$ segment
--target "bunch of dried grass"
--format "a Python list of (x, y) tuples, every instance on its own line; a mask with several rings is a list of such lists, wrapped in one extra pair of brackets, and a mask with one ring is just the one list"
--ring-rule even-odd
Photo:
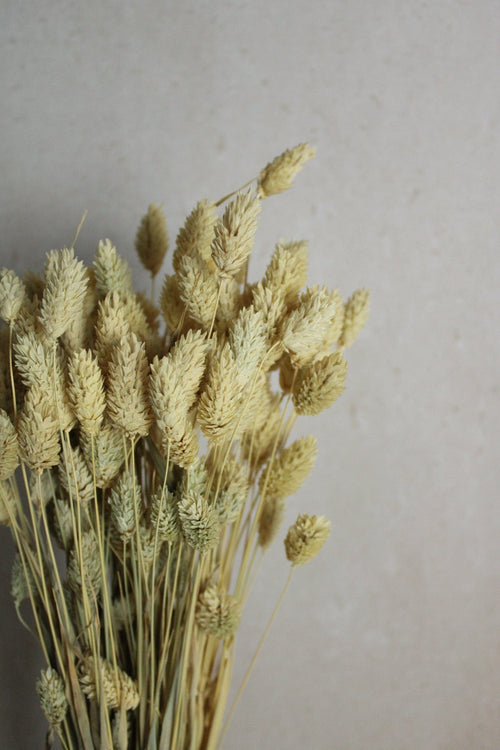
[[(313, 286), (307, 288), (307, 242), (279, 242), (261, 282), (248, 283), (248, 263), (264, 198), (289, 188), (297, 172), (315, 152), (305, 143), (272, 160), (258, 175), (256, 189), (229, 195), (217, 203), (200, 201), (179, 231), (173, 258), (174, 274), (165, 277), (159, 307), (143, 294), (134, 293), (129, 265), (108, 239), (98, 242), (93, 267), (87, 269), (70, 248), (48, 253), (43, 276), (27, 273), (24, 282), (8, 269), (0, 271), (0, 316), (6, 325), (0, 337), (2, 367), (0, 383), (0, 522), (9, 526), (18, 548), (11, 589), (20, 618), (22, 602), (30, 601), (29, 626), (39, 638), (46, 662), (37, 687), (49, 724), (48, 747), (57, 733), (65, 750), (215, 750), (220, 747), (237, 627), (259, 563), (283, 523), (287, 497), (300, 487), (314, 465), (317, 447), (312, 435), (286, 444), (297, 414), (315, 415), (332, 404), (344, 390), (346, 365), (343, 353), (367, 321), (368, 293), (360, 289), (344, 304), (339, 292)], [(135, 249), (154, 282), (169, 246), (163, 209), (152, 203), (138, 229)], [(300, 515), (285, 537), (285, 548), (292, 570), (313, 558), (327, 538), (331, 525), (322, 517)], [(271, 375), (278, 369), (280, 389)], [(216, 208), (228, 204), (219, 218)]]

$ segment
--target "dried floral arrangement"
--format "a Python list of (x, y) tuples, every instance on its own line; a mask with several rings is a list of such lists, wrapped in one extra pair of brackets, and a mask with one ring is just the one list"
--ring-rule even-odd
[[(315, 463), (316, 440), (311, 436), (288, 442), (297, 415), (315, 415), (330, 406), (343, 391), (346, 373), (345, 351), (363, 327), (368, 313), (368, 292), (361, 288), (345, 303), (338, 291), (316, 286), (307, 287), (307, 242), (283, 241), (277, 245), (261, 282), (248, 282), (248, 263), (263, 199), (286, 190), (314, 150), (303, 143), (277, 157), (261, 171), (254, 187), (231, 194), (218, 202), (199, 201), (177, 235), (172, 275), (165, 275), (159, 303), (134, 291), (129, 265), (109, 240), (99, 241), (91, 269), (76, 258), (73, 247), (48, 253), (43, 275), (27, 271), (23, 281), (6, 268), (0, 274), (0, 389), (0, 522), (9, 526), (18, 550), (12, 573), (12, 593), (19, 617), (40, 642), (46, 662), (36, 687), (49, 725), (46, 748), (59, 741), (66, 750), (217, 750), (254, 660), (230, 712), (226, 711), (237, 627), (261, 558), (280, 530), (287, 498), (299, 488)], [(323, 516), (300, 515), (285, 535), (285, 551), (292, 571), (315, 556), (329, 535), (331, 525)], [(153, 203), (142, 220), (136, 236), (137, 254), (155, 282), (169, 245), (164, 212)]]

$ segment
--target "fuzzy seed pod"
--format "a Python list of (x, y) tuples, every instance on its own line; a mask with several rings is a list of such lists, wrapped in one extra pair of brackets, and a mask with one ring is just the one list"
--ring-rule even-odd
[(36, 596), (36, 589), (32, 574), (28, 565), (26, 565), (26, 570), (24, 569), (21, 557), (18, 552), (14, 559), (11, 576), (11, 594), (17, 611), (19, 612), (19, 608), (23, 601), (24, 601), (32, 596)]
[(145, 269), (149, 271), (153, 277), (159, 272), (168, 249), (168, 238), (167, 227), (163, 209), (153, 202), (148, 208), (148, 211), (142, 219), (136, 234), (135, 247), (140, 260)]
[(41, 671), (40, 677), (37, 682), (36, 687), (41, 706), (44, 713), (51, 728), (57, 731), (62, 723), (66, 715), (68, 707), (68, 702), (65, 694), (64, 683), (61, 677), (55, 669), (49, 667)]
[(217, 278), (210, 271), (206, 263), (198, 252), (193, 251), (191, 255), (183, 257), (179, 263), (179, 271), (177, 275), (177, 282), (180, 298), (189, 319), (195, 326), (208, 330), (215, 313), (218, 293)]
[(125, 312), (122, 303), (122, 299), (118, 293), (110, 293), (99, 303), (97, 311), (95, 347), (96, 352), (102, 372), (106, 375), (113, 348), (119, 344), (120, 340), (131, 332), (130, 326), (125, 316)]
[(281, 327), (281, 338), (285, 349), (289, 354), (292, 364), (296, 367), (301, 367), (312, 361), (319, 353), (335, 315), (335, 306), (332, 297), (325, 288), (312, 287), (302, 294), (298, 304), (285, 318)]
[(300, 291), (307, 281), (308, 251), (308, 243), (304, 241), (282, 241), (277, 246), (270, 262), (267, 267), (263, 281), (263, 286), (271, 292), (274, 298), (283, 295), (285, 307), (289, 309), (297, 304)]
[(13, 475), (18, 464), (18, 444), (16, 431), (8, 415), (4, 410), (0, 409), (0, 481), (7, 479)]
[(251, 190), (246, 193), (238, 193), (237, 198), (228, 205), (221, 220), (216, 223), (214, 232), (215, 236), (211, 246), (211, 252), (212, 258), (219, 271), (220, 275), (224, 277), (235, 277), (242, 268), (250, 255), (253, 245), (255, 232), (257, 228), (257, 218), (261, 209), (260, 201)]
[(302, 143), (292, 148), (287, 150), (278, 156), (263, 169), (260, 174), (258, 180), (258, 195), (261, 197), (266, 197), (283, 192), (291, 187), (294, 179), (305, 163), (315, 156), (316, 150), (307, 143)]
[(201, 630), (217, 638), (222, 639), (226, 638), (234, 634), (238, 628), (241, 617), (241, 606), (237, 599), (226, 592), (213, 585), (209, 585), (199, 594), (196, 610), (196, 622)]
[(178, 506), (179, 517), (183, 535), (189, 546), (204, 553), (218, 544), (220, 529), (218, 515), (216, 510), (208, 505), (203, 496), (188, 492), (182, 499)]
[(177, 275), (165, 275), (159, 302), (162, 314), (168, 328), (171, 332), (175, 332), (180, 326), (184, 316), (185, 304), (181, 299)]
[(312, 435), (295, 440), (290, 446), (279, 451), (272, 462), (264, 467), (259, 480), (259, 488), (261, 493), (265, 492), (267, 496), (285, 497), (294, 494), (301, 486), (313, 467), (317, 452), (317, 441)]
[(267, 349), (268, 331), (263, 314), (256, 311), (252, 306), (242, 309), (229, 331), (229, 342), (234, 358), (238, 373), (240, 384), (244, 387), (251, 379), (263, 361)]
[(73, 249), (64, 248), (60, 251), (52, 251), (48, 254), (45, 272), (45, 284), (39, 316), (39, 321), (48, 344), (53, 344), (66, 330), (75, 318), (80, 316), (88, 281), (83, 264), (75, 258)]
[(59, 463), (59, 455), (60, 449), (58, 424), (53, 405), (43, 395), (39, 389), (34, 387), (27, 392), (24, 406), (19, 416), (18, 425), (18, 432), (19, 450), (21, 458), (32, 471), (39, 473)]
[(91, 700), (96, 701), (102, 690), (101, 698), (108, 709), (119, 709), (132, 710), (138, 707), (139, 701), (139, 695), (136, 683), (122, 670), (118, 668), (116, 672), (111, 663), (101, 657), (97, 665), (95, 656), (89, 655), (84, 658), (80, 671), (80, 684), (84, 693)]
[(69, 502), (65, 499), (55, 498), (48, 509), (48, 515), (50, 528), (58, 543), (62, 550), (69, 551), (73, 545), (74, 537), (73, 516)]
[(285, 514), (285, 500), (280, 497), (266, 495), (263, 506), (260, 513), (258, 525), (258, 543), (263, 549), (267, 549), (272, 543), (276, 537), (279, 530), (284, 520)]
[(292, 400), (298, 415), (315, 415), (332, 405), (344, 390), (347, 366), (347, 362), (343, 358), (339, 350), (324, 358), (316, 361), (298, 371), (292, 393)]
[(177, 510), (177, 503), (174, 495), (166, 489), (162, 494), (161, 488), (151, 497), (151, 512), (150, 516), (151, 526), (154, 531), (158, 530), (158, 537), (163, 541), (172, 543), (178, 540), (180, 533), (180, 523)]
[(180, 269), (180, 265), (182, 258), (199, 253), (208, 265), (209, 269), (213, 271), (215, 267), (211, 258), (211, 245), (214, 235), (214, 229), (217, 218), (214, 202), (202, 200), (196, 206), (186, 220), (184, 225), (180, 230), (177, 236), (176, 243), (176, 249), (173, 256), (173, 268), (178, 273)]
[[(94, 531), (90, 530), (83, 533), (81, 537), (83, 572), (85, 587), (91, 601), (94, 597), (98, 597), (101, 589), (102, 581), (102, 575), (98, 545)], [(69, 555), (67, 570), (67, 576), (68, 584), (72, 591), (78, 596), (82, 596), (82, 572), (78, 550), (74, 546)]]
[(227, 343), (222, 349), (220, 355), (212, 356), (209, 368), (205, 387), (199, 400), (197, 419), (203, 433), (207, 438), (215, 442), (222, 440), (230, 435), (238, 416), (238, 412), (241, 402), (241, 391), (240, 380), (241, 376), (229, 345)]
[(0, 318), (10, 325), (14, 324), (17, 318), (24, 301), (26, 291), (23, 283), (17, 276), (14, 271), (3, 268), (0, 271)]
[(74, 412), (82, 430), (89, 435), (96, 435), (100, 429), (106, 404), (105, 399), (103, 377), (97, 360), (90, 351), (82, 349), (72, 355), (68, 363), (68, 395)]
[(4, 525), (6, 526), (10, 525), (12, 518), (14, 518), (16, 514), (16, 510), (17, 506), (15, 494), (9, 481), (0, 481), (0, 525)]
[(93, 476), (85, 460), (83, 453), (79, 447), (75, 448), (69, 446), (64, 460), (59, 465), (59, 477), (61, 486), (72, 500), (74, 502), (85, 504), (90, 502), (94, 497), (94, 493)]
[(99, 241), (95, 254), (94, 263), (96, 286), (96, 290), (100, 298), (104, 298), (109, 292), (117, 292), (123, 295), (133, 294), (133, 290), (131, 272), (128, 262), (117, 253), (116, 249), (111, 240), (107, 239)]
[(124, 472), (120, 477), (118, 481), (111, 491), (108, 502), (111, 508), (111, 517), (116, 530), (123, 542), (131, 538), (136, 528), (136, 517), (140, 516), (141, 494), (141, 488), (138, 483), (130, 473)]
[[(85, 433), (81, 434), (80, 439), (82, 449), (87, 465), (91, 471), (95, 470), (96, 484), (98, 488), (108, 488), (119, 472), (124, 460), (123, 434), (120, 428), (108, 423), (104, 423), (99, 432), (94, 438)], [(94, 454), (92, 459), (92, 445)]]
[(113, 349), (109, 366), (108, 389), (107, 397), (109, 416), (114, 423), (123, 429), (130, 438), (147, 435), (152, 421), (152, 417), (148, 394), (148, 381), (149, 367), (145, 352), (144, 344), (139, 342), (134, 333), (120, 339), (120, 345)]
[(353, 294), (347, 302), (345, 308), (344, 324), (341, 336), (339, 340), (339, 346), (346, 348), (351, 346), (366, 323), (369, 313), (369, 290), (362, 288), (353, 293)]
[(316, 556), (324, 544), (330, 533), (331, 527), (331, 523), (323, 516), (309, 516), (305, 514), (301, 515), (299, 514), (294, 525), (291, 526), (284, 541), (287, 559), (291, 562), (293, 566), (299, 566), (303, 565)]

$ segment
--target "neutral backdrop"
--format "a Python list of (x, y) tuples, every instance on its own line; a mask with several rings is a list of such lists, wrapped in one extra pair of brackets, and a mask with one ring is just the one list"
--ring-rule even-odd
[[(371, 321), (350, 353), (347, 391), (328, 413), (297, 425), (297, 434), (314, 431), (321, 446), (315, 470), (288, 508), (288, 522), (300, 511), (328, 514), (334, 531), (320, 558), (297, 573), (233, 721), (223, 750), (494, 750), (500, 747), (500, 514), (498, 486), (499, 360), (499, 260), (500, 3), (496, 0), (306, 0), (116, 1), (3, 0), (0, 16), (1, 133), (0, 138), (0, 264), (20, 271), (42, 265), (45, 252), (70, 242), (83, 211), (89, 209), (76, 251), (89, 262), (99, 238), (110, 237), (135, 266), (139, 288), (148, 282), (133, 258), (133, 240), (139, 218), (151, 201), (164, 202), (172, 236), (200, 197), (218, 198), (247, 181), (279, 152), (307, 139), (317, 146), (317, 158), (306, 167), (289, 193), (266, 200), (251, 272), (256, 279), (280, 237), (310, 239), (310, 280), (339, 288), (346, 296), (362, 284), (372, 289)], [(7, 529), (0, 532), (0, 746), (9, 750), (43, 748), (44, 723), (33, 688), (41, 662), (37, 646), (17, 622), (8, 590), (13, 549)], [(238, 647), (235, 686), (239, 683), (288, 572), (280, 542), (264, 564), (245, 614)]]

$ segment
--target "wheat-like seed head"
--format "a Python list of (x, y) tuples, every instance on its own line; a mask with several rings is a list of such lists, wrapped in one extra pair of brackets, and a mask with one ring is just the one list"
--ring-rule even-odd
[(50, 400), (44, 395), (40, 389), (34, 386), (27, 392), (23, 408), (19, 416), (18, 425), (18, 434), (19, 450), (22, 461), (33, 471), (39, 473), (59, 463), (59, 455), (60, 449), (58, 424), (54, 406)]
[(258, 543), (265, 550), (273, 543), (284, 520), (286, 504), (283, 497), (269, 496), (266, 495), (259, 517), (258, 526)]
[(66, 715), (68, 708), (68, 702), (65, 693), (64, 683), (61, 677), (57, 671), (50, 666), (43, 670), (36, 684), (36, 687), (42, 709), (51, 728), (58, 730)]
[(216, 509), (208, 505), (204, 497), (189, 490), (182, 498), (178, 505), (178, 511), (183, 537), (189, 546), (203, 553), (216, 546), (219, 540), (220, 532), (219, 518)]
[(115, 484), (110, 493), (108, 500), (111, 510), (111, 518), (117, 533), (122, 542), (129, 540), (132, 536), (136, 528), (136, 518), (140, 516), (140, 509), (142, 492), (141, 488), (136, 479), (128, 472), (123, 472)]
[(259, 486), (260, 490), (270, 496), (283, 497), (293, 494), (299, 489), (309, 474), (314, 464), (317, 453), (317, 441), (312, 435), (295, 440), (290, 446), (281, 450), (275, 455), (274, 460), (265, 466), (259, 479)]
[(14, 272), (3, 267), (0, 271), (0, 318), (11, 326), (16, 320), (24, 301), (26, 291), (23, 283)]
[(73, 410), (82, 430), (89, 435), (96, 435), (99, 431), (103, 419), (106, 403), (104, 389), (104, 380), (97, 360), (90, 351), (82, 349), (72, 355), (68, 363), (68, 394)]
[(346, 304), (343, 329), (339, 341), (339, 345), (344, 348), (351, 346), (366, 323), (369, 313), (369, 290), (362, 288), (354, 292)]
[(58, 466), (60, 483), (67, 495), (74, 502), (85, 504), (90, 502), (94, 498), (93, 475), (85, 460), (83, 453), (79, 447), (75, 448), (69, 446), (66, 450), (65, 459)]
[(258, 179), (258, 193), (260, 197), (266, 197), (280, 193), (290, 188), (296, 175), (302, 168), (305, 163), (315, 156), (316, 150), (307, 143), (302, 143), (292, 148), (287, 150), (277, 157), (264, 168), (261, 172)]
[(73, 249), (64, 248), (60, 251), (52, 251), (48, 254), (45, 272), (45, 285), (40, 310), (39, 321), (48, 344), (52, 345), (66, 330), (75, 318), (80, 316), (88, 281), (83, 264), (75, 258)]
[(316, 556), (324, 544), (330, 533), (331, 527), (331, 523), (323, 516), (309, 516), (305, 514), (301, 515), (299, 514), (295, 523), (290, 528), (284, 542), (287, 559), (291, 562), (293, 566), (302, 566)]
[(196, 610), (196, 622), (201, 630), (217, 638), (222, 639), (226, 638), (234, 634), (238, 628), (241, 617), (241, 606), (238, 600), (223, 590), (214, 585), (207, 585), (199, 595)]
[(257, 218), (261, 209), (260, 201), (251, 190), (246, 193), (239, 193), (234, 201), (227, 206), (222, 218), (215, 224), (215, 236), (211, 246), (211, 256), (221, 276), (230, 277), (236, 276), (247, 260), (251, 252), (257, 227)]
[(344, 390), (347, 366), (347, 362), (343, 358), (339, 350), (320, 360), (314, 362), (299, 370), (293, 386), (292, 399), (296, 410), (299, 415), (315, 415), (332, 405)]
[(147, 212), (143, 217), (137, 231), (135, 243), (136, 250), (140, 260), (145, 269), (149, 271), (153, 277), (157, 275), (163, 263), (164, 258), (167, 252), (169, 245), (166, 221), (163, 209), (159, 205), (152, 203), (148, 208)]
[(163, 493), (160, 488), (151, 498), (151, 508), (150, 517), (151, 525), (154, 530), (158, 529), (158, 535), (160, 539), (166, 542), (172, 543), (178, 540), (180, 533), (180, 524), (177, 509), (177, 502), (175, 496), (167, 488)]
[(100, 298), (104, 298), (109, 292), (117, 292), (124, 296), (133, 294), (133, 289), (131, 271), (130, 267), (127, 261), (117, 253), (116, 248), (109, 239), (99, 241), (95, 252), (94, 265), (96, 288), (98, 294)]
[(211, 271), (216, 270), (211, 257), (211, 244), (214, 234), (214, 228), (218, 217), (215, 211), (215, 207), (214, 203), (210, 201), (202, 200), (196, 206), (186, 220), (183, 227), (179, 231), (176, 241), (176, 247), (173, 257), (173, 269), (179, 273), (181, 261), (184, 257), (190, 256), (199, 253), (208, 266)]
[(0, 409), (0, 481), (7, 479), (14, 474), (18, 464), (18, 444), (16, 431), (8, 415), (4, 410)]
[(147, 435), (151, 424), (152, 418), (148, 392), (148, 382), (149, 368), (143, 342), (142, 344), (133, 333), (121, 338), (119, 346), (113, 348), (109, 365), (107, 400), (109, 417), (117, 425), (122, 428), (129, 438)]
[(101, 657), (98, 662), (93, 655), (88, 655), (84, 659), (80, 669), (80, 684), (84, 693), (92, 701), (96, 701), (102, 690), (101, 700), (108, 709), (117, 709), (134, 710), (139, 704), (139, 695), (137, 686), (133, 679), (118, 667), (117, 673), (110, 662)]

